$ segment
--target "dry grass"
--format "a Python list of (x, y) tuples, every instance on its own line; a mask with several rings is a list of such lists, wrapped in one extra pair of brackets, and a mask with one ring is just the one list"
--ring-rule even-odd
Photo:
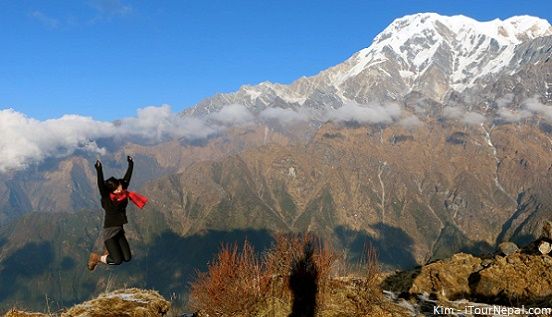
[(15, 309), (11, 309), (3, 317), (50, 317), (54, 316), (69, 317), (155, 317), (166, 316), (170, 308), (170, 303), (161, 296), (158, 292), (150, 290), (143, 290), (135, 288), (117, 290), (109, 293), (105, 293), (94, 299), (74, 306), (65, 312), (53, 314), (35, 313), (31, 313)]
[(18, 310), (14, 308), (13, 308), (4, 315), (4, 317), (48, 317), (53, 315), (51, 315), (40, 313), (31, 313), (23, 311)]
[(190, 297), (192, 307), (199, 309), (211, 316), (253, 316), (257, 314), (259, 307), (262, 307), (270, 281), (255, 254), (253, 247), (246, 241), (242, 249), (238, 248), (237, 244), (223, 246), (215, 261), (208, 266), (208, 272), (204, 273), (198, 272), (197, 279), (191, 286), (191, 293)]
[(374, 249), (368, 247), (363, 261), (354, 266), (348, 266), (349, 277), (343, 278), (339, 269), (345, 267), (342, 255), (312, 235), (278, 235), (272, 248), (266, 252), (259, 263), (252, 248), (248, 243), (241, 252), (235, 245), (232, 247), (224, 246), (206, 273), (198, 273), (198, 277), (192, 285), (191, 305), (204, 316), (289, 316), (293, 297), (290, 289), (289, 280), (292, 263), (304, 256), (305, 245), (310, 244), (315, 246), (312, 258), (316, 266), (318, 291), (316, 317), (346, 316), (406, 316), (402, 310), (393, 304), (386, 301), (380, 288), (378, 276), (380, 269)]
[(97, 298), (73, 307), (66, 312), (61, 314), (61, 317), (113, 317), (117, 316), (142, 317), (157, 317), (166, 315), (170, 307), (170, 303), (161, 296), (158, 292), (150, 290), (143, 290), (132, 288), (119, 290), (103, 294)]
[(337, 269), (342, 261), (343, 255), (337, 253), (330, 245), (323, 242), (318, 238), (311, 234), (280, 234), (275, 236), (275, 242), (272, 248), (265, 253), (264, 260), (267, 274), (272, 277), (271, 293), (266, 295), (271, 298), (269, 300), (271, 306), (277, 306), (272, 310), (276, 310), (282, 313), (280, 309), (289, 309), (292, 300), (292, 296), (289, 286), (289, 278), (291, 271), (292, 263), (304, 256), (305, 245), (310, 244), (314, 246), (314, 250), (313, 259), (318, 273), (317, 280), (318, 289), (317, 300), (318, 306), (324, 306), (331, 290), (333, 276), (337, 275)]
[(380, 281), (378, 277), (381, 272), (375, 249), (371, 247), (366, 247), (364, 256), (357, 264), (349, 267), (350, 276), (333, 279), (332, 284), (333, 292), (327, 297), (330, 299), (325, 308), (323, 316), (341, 316), (345, 317), (368, 316), (401, 316), (400, 310), (390, 303), (385, 300), (380, 285)]

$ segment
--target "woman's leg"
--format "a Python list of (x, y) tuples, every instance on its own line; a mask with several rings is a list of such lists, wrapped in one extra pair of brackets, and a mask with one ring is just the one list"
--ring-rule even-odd
[(105, 263), (112, 265), (118, 265), (122, 263), (124, 259), (123, 255), (123, 251), (122, 251), (119, 243), (118, 240), (121, 233), (120, 233), (116, 235), (116, 236), (105, 241), (105, 246), (108, 252), (108, 254), (106, 258), (105, 259)]
[(129, 245), (124, 233), (125, 232), (121, 232), (119, 237), (118, 238), (118, 242), (120, 249), (122, 253), (123, 259), (125, 262), (129, 262), (131, 259), (131, 253)]

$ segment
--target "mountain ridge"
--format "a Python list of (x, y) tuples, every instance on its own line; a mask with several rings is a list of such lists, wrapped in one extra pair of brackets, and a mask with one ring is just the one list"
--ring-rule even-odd
[[(321, 109), (323, 103), (326, 107), (340, 107), (349, 100), (359, 103), (394, 101), (399, 101), (412, 91), (420, 91), (439, 102), (453, 91), (462, 91), (475, 85), (476, 80), (484, 81), (488, 74), (499, 73), (516, 62), (521, 58), (515, 48), (519, 44), (552, 35), (552, 27), (548, 21), (530, 16), (516, 16), (502, 21), (497, 19), (489, 22), (479, 22), (463, 16), (448, 17), (430, 13), (407, 16), (397, 19), (375, 37), (372, 45), (357, 52), (345, 61), (310, 77), (302, 77), (288, 85), (265, 82), (255, 85), (244, 85), (236, 92), (217, 95), (203, 100), (184, 114), (201, 116), (218, 110), (226, 104), (243, 104), (254, 112), (260, 112), (268, 107)], [(470, 26), (466, 31), (457, 25), (455, 33), (450, 26), (443, 24), (453, 20), (458, 25), (459, 21)], [(498, 29), (502, 28), (509, 36), (508, 30), (515, 35), (507, 37), (497, 30), (494, 35), (489, 30), (489, 24)], [(446, 74), (451, 78), (450, 82), (445, 78), (433, 78), (436, 72)], [(540, 55), (531, 54), (531, 58), (538, 58), (550, 52), (547, 51)], [(552, 46), (550, 38), (544, 45), (548, 49)], [(472, 76), (471, 83), (462, 83)], [(517, 21), (520, 26), (521, 31), (515, 27)], [(428, 60), (436, 56), (438, 61)], [(456, 39), (460, 35), (467, 39)], [(432, 93), (433, 89), (439, 93)]]

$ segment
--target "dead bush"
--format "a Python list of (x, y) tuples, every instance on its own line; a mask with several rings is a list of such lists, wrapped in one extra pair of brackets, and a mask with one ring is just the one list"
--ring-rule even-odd
[(345, 307), (347, 307), (347, 316), (372, 316), (377, 315), (376, 311), (381, 309), (384, 304), (384, 297), (380, 286), (378, 277), (381, 271), (377, 256), (376, 250), (371, 246), (367, 246), (363, 255), (358, 263), (351, 267), (350, 271), (354, 273), (344, 287)]
[[(192, 285), (191, 302), (192, 306), (209, 316), (289, 316), (294, 314), (292, 307), (306, 307), (306, 303), (315, 303), (315, 315), (323, 317), (330, 316), (388, 316), (401, 314), (385, 300), (379, 282), (380, 269), (375, 249), (368, 246), (361, 261), (355, 265), (345, 265), (344, 256), (332, 247), (311, 234), (296, 235), (292, 234), (280, 234), (275, 236), (274, 245), (258, 260), (252, 247), (247, 242), (241, 250), (236, 245), (223, 247), (214, 262), (210, 264), (207, 273), (198, 273), (198, 277)], [(348, 271), (346, 276), (341, 272), (336, 269)], [(316, 294), (314, 298), (311, 290), (315, 290)]]
[(194, 308), (202, 311), (210, 316), (254, 316), (263, 304), (270, 282), (266, 276), (252, 246), (246, 240), (241, 251), (237, 244), (222, 246), (221, 250), (213, 263), (209, 264), (207, 273), (198, 272), (196, 280), (191, 285), (190, 303)]
[(313, 251), (312, 259), (316, 268), (316, 285), (317, 291), (316, 302), (319, 309), (323, 309), (331, 296), (333, 286), (332, 281), (337, 273), (336, 270), (343, 258), (343, 255), (338, 253), (330, 244), (325, 243), (319, 238), (312, 234), (309, 233), (305, 234), (279, 234), (275, 236), (275, 240), (273, 245), (265, 254), (264, 259), (267, 275), (271, 277), (271, 289), (269, 307), (268, 311), (277, 311), (281, 316), (289, 314), (287, 310), (281, 311), (282, 307), (291, 307), (293, 298), (291, 293), (290, 282), (290, 275), (295, 264), (300, 261), (305, 257), (305, 249), (308, 244), (313, 247)]

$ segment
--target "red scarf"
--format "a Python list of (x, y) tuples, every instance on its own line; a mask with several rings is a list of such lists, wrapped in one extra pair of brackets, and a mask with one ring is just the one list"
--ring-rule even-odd
[(138, 193), (125, 190), (122, 191), (118, 193), (110, 193), (110, 199), (117, 204), (123, 201), (128, 198), (139, 208), (143, 208), (146, 203), (148, 202), (148, 198), (139, 194)]

